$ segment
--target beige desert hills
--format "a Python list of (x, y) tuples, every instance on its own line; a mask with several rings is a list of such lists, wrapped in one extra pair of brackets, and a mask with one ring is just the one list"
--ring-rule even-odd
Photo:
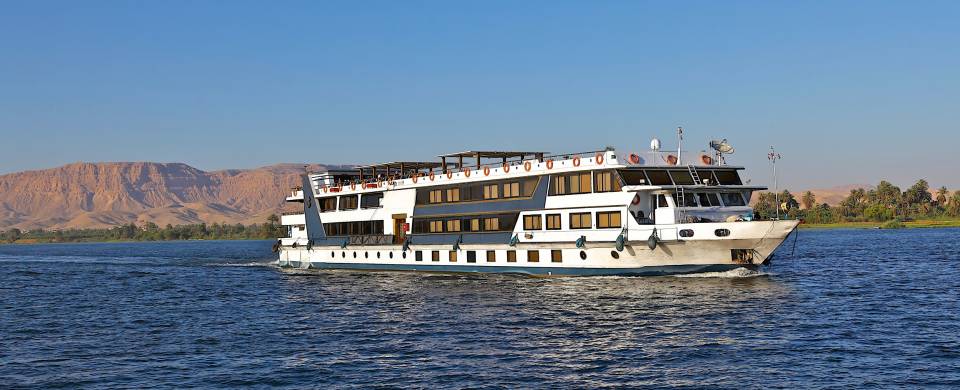
[[(89, 163), (80, 162), (50, 169), (14, 173), (0, 176), (0, 230), (12, 228), (27, 229), (101, 228), (130, 223), (185, 224), (205, 222), (210, 223), (262, 223), (268, 215), (283, 210), (285, 194), (300, 182), (300, 174), (304, 171), (303, 164), (281, 164), (247, 170), (227, 170), (206, 172), (182, 163), (127, 162)], [(323, 165), (310, 165), (311, 171), (321, 171), (327, 168)]]

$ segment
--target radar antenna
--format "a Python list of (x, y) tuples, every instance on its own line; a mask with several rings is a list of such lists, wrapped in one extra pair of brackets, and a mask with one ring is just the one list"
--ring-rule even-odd
[(724, 154), (733, 154), (735, 150), (728, 142), (726, 138), (721, 140), (713, 140), (709, 142), (709, 146), (716, 152), (717, 156), (717, 161), (718, 165), (725, 165), (725, 161), (723, 157)]

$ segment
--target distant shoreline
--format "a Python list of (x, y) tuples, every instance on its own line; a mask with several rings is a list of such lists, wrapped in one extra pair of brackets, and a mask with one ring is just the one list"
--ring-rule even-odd
[[(804, 223), (800, 225), (800, 229), (839, 229), (843, 228), (858, 229), (882, 229), (888, 222), (871, 222), (844, 222), (821, 224), (810, 224)], [(922, 219), (924, 220), (902, 221), (902, 228), (910, 229), (919, 228), (960, 227), (960, 219)]]
[(75, 244), (98, 243), (139, 243), (154, 242), (158, 243), (165, 242), (180, 242), (203, 241), (275, 241), (278, 239), (264, 238), (217, 238), (215, 239), (188, 239), (166, 240), (135, 240), (131, 239), (117, 240), (79, 240), (59, 241), (49, 240), (23, 239), (12, 242), (6, 242), (0, 241), (0, 245), (26, 245), (49, 244)]

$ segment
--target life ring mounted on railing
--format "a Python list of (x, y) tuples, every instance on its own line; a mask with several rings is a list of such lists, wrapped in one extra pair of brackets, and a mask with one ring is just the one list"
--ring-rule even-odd
[(595, 156), (595, 161), (597, 165), (603, 165), (604, 159), (604, 154), (602, 153), (597, 153)]
[(641, 202), (641, 198), (639, 194), (635, 194), (635, 196), (632, 201), (632, 205), (637, 205)]
[(631, 153), (629, 156), (629, 162), (632, 164), (639, 164), (640, 162), (640, 156), (634, 153)]
[(508, 173), (510, 170), (510, 165), (508, 163), (504, 163), (502, 166), (502, 169), (504, 173)]
[(465, 177), (469, 178), (471, 175), (471, 170), (469, 169), (461, 171), (464, 173)]
[(430, 181), (434, 181), (435, 179), (435, 173), (432, 171), (431, 171), (428, 176), (428, 177)]
[(526, 161), (524, 164), (524, 168), (527, 172), (531, 171), (532, 167), (532, 163), (530, 161)]
[(448, 179), (452, 179), (453, 177), (453, 172), (449, 170), (446, 173), (447, 180)]
[(490, 168), (488, 166), (484, 166), (483, 169), (484, 176), (489, 176), (490, 172)]
[(551, 169), (553, 169), (554, 163), (555, 162), (551, 159), (546, 161), (546, 166), (548, 170)]
[(581, 160), (579, 156), (575, 157), (574, 157), (572, 162), (574, 167), (579, 167), (581, 162)]
[(420, 175), (421, 174), (417, 173), (413, 175), (412, 176), (411, 178), (413, 183), (415, 184), (417, 183), (420, 176)]

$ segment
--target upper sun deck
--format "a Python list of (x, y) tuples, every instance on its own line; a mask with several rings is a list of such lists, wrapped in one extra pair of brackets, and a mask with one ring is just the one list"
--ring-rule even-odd
[[(624, 184), (652, 186), (700, 185), (704, 184), (734, 186), (743, 184), (721, 178), (719, 172), (729, 172), (736, 176), (736, 172), (744, 167), (727, 165), (705, 152), (648, 151), (621, 154), (612, 148), (606, 150), (560, 154), (541, 152), (509, 151), (468, 151), (439, 155), (440, 161), (400, 161), (360, 166), (349, 169), (340, 169), (336, 174), (324, 173), (312, 174), (311, 178), (316, 186), (318, 196), (324, 193), (357, 193), (432, 186), (487, 180), (502, 180), (519, 177), (602, 169), (617, 169), (624, 171), (638, 172), (645, 180)], [(302, 200), (302, 193), (295, 190), (289, 200)], [(650, 176), (667, 174), (669, 179), (665, 180)], [(690, 175), (683, 172), (704, 172)], [(709, 183), (703, 183), (702, 179), (709, 179)]]

